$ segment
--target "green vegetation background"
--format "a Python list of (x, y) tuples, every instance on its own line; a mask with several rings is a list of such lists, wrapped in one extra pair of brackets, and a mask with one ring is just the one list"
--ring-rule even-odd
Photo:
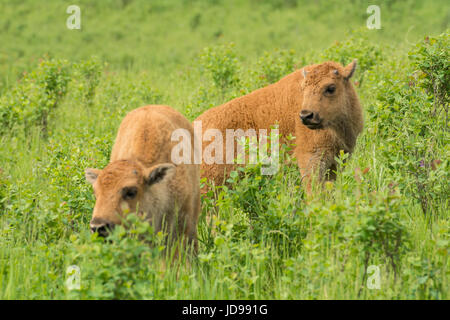
[[(0, 299), (130, 298), (137, 299), (448, 299), (449, 218), (448, 214), (449, 176), (448, 91), (449, 79), (449, 6), (447, 1), (380, 1), (382, 29), (366, 30), (368, 1), (232, 0), (139, 1), (135, 0), (80, 1), (82, 30), (66, 29), (67, 1), (4, 1), (0, 2)], [(203, 211), (199, 227), (200, 255), (188, 264), (183, 261), (171, 265), (162, 254), (161, 234), (153, 235), (148, 224), (133, 220), (132, 230), (117, 229), (107, 244), (89, 233), (88, 224), (94, 202), (91, 188), (84, 180), (84, 168), (106, 166), (118, 125), (127, 112), (144, 104), (161, 103), (173, 106), (191, 120), (207, 109), (275, 81), (299, 67), (329, 59), (348, 64), (355, 57), (360, 62), (355, 82), (365, 113), (365, 128), (353, 156), (341, 166), (338, 180), (313, 198), (303, 196), (297, 166), (282, 166), (276, 176), (260, 176), (258, 166), (229, 177), (233, 188), (218, 188), (203, 198)], [(81, 269), (81, 289), (68, 291), (66, 269), (73, 264)], [(369, 289), (373, 276), (370, 265), (379, 266), (381, 280), (379, 289)], [(148, 247), (141, 237), (160, 244)]]

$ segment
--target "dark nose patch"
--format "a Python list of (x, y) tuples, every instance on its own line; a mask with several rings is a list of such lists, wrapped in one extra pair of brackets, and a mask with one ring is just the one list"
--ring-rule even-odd
[(312, 129), (317, 129), (322, 127), (322, 120), (317, 112), (315, 112), (308, 110), (305, 109), (300, 111), (300, 118), (303, 124), (309, 128)]
[(95, 218), (91, 220), (90, 225), (91, 232), (95, 233), (96, 232), (100, 235), (98, 236), (104, 237), (108, 236), (109, 232), (114, 228), (115, 224), (104, 219), (99, 218)]
[(314, 116), (314, 113), (312, 111), (306, 110), (302, 110), (300, 113), (300, 117), (303, 122), (305, 122), (305, 120), (312, 120)]

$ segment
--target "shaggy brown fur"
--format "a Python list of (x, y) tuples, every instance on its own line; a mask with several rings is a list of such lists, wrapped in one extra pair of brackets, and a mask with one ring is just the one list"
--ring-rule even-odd
[[(353, 151), (358, 134), (362, 131), (363, 125), (362, 110), (354, 88), (350, 80), (356, 66), (356, 60), (344, 68), (339, 63), (331, 62), (307, 66), (290, 74), (273, 84), (208, 110), (198, 117), (196, 121), (202, 120), (202, 131), (212, 128), (219, 129), (225, 138), (225, 130), (240, 128), (244, 130), (255, 128), (258, 134), (258, 129), (269, 129), (274, 123), (279, 123), (279, 131), (283, 138), (291, 134), (296, 137), (294, 150), (302, 176), (309, 182), (312, 170), (318, 170), (321, 177), (325, 177), (325, 173), (330, 169), (334, 170), (336, 164), (334, 158), (342, 150), (349, 153)], [(217, 185), (224, 184), (224, 174), (233, 169), (234, 165), (214, 164), (209, 165), (202, 162), (201, 169), (201, 176), (206, 177)], [(306, 125), (300, 117), (302, 110), (303, 114), (312, 114)], [(203, 150), (207, 147), (208, 143), (203, 142)], [(327, 178), (334, 178), (332, 173)]]
[(172, 130), (182, 128), (188, 130), (193, 138), (193, 128), (187, 119), (180, 113), (167, 106), (152, 105), (139, 108), (129, 113), (121, 123), (111, 155), (110, 162), (103, 170), (93, 169), (86, 169), (86, 179), (93, 184), (96, 201), (91, 222), (92, 231), (105, 232), (105, 228), (122, 223), (123, 217), (130, 213), (138, 212), (152, 223), (157, 233), (162, 229), (165, 221), (168, 230), (173, 234), (184, 234), (188, 243), (192, 242), (197, 249), (197, 224), (200, 210), (199, 165), (191, 164), (181, 164), (177, 166), (171, 163), (171, 150), (176, 143), (171, 141)]

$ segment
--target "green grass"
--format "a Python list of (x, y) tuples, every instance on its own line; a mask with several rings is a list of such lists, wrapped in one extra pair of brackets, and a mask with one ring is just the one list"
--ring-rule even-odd
[[(426, 36), (435, 37), (448, 30), (449, 8), (445, 1), (382, 1), (381, 6), (382, 30), (365, 30), (367, 1), (332, 2), (279, 0), (267, 1), (126, 1), (79, 1), (82, 12), (82, 31), (65, 29), (65, 1), (10, 1), (0, 3), (2, 18), (0, 25), (0, 213), (0, 299), (104, 299), (115, 298), (146, 299), (448, 299), (449, 208), (449, 133), (443, 105), (433, 114), (437, 94), (431, 93), (424, 70), (439, 65), (435, 71), (448, 86), (448, 31), (436, 42), (423, 40)], [(172, 262), (162, 254), (160, 235), (153, 235), (146, 224), (135, 220), (133, 230), (118, 229), (107, 244), (88, 232), (94, 200), (91, 188), (84, 180), (84, 168), (106, 166), (118, 126), (127, 112), (144, 104), (159, 103), (171, 105), (191, 120), (205, 110), (260, 87), (300, 66), (330, 59), (345, 62), (358, 57), (361, 67), (355, 77), (361, 84), (356, 87), (365, 112), (365, 127), (352, 157), (339, 168), (338, 179), (310, 198), (304, 196), (297, 167), (283, 165), (275, 176), (260, 176), (258, 168), (246, 168), (239, 178), (231, 177), (232, 188), (219, 188), (202, 199), (202, 214), (199, 225), (199, 256), (189, 261)], [(68, 291), (65, 286), (67, 266), (76, 265), (81, 268), (81, 290)], [(380, 289), (367, 289), (367, 269), (371, 265), (380, 266)], [(160, 244), (150, 247), (140, 239), (144, 236)], [(68, 80), (61, 71), (60, 66), (67, 66)], [(49, 125), (42, 129), (44, 117)]]

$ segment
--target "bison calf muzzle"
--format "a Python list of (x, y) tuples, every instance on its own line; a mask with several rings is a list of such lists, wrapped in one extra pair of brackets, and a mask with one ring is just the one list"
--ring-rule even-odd
[(90, 228), (92, 233), (93, 233), (97, 232), (101, 237), (108, 237), (110, 230), (111, 232), (114, 228), (115, 224), (102, 219), (96, 218), (97, 219), (93, 219), (90, 223)]
[(320, 128), (322, 120), (320, 118), (318, 114), (308, 110), (302, 110), (300, 113), (300, 117), (303, 124), (309, 128), (312, 129)]

